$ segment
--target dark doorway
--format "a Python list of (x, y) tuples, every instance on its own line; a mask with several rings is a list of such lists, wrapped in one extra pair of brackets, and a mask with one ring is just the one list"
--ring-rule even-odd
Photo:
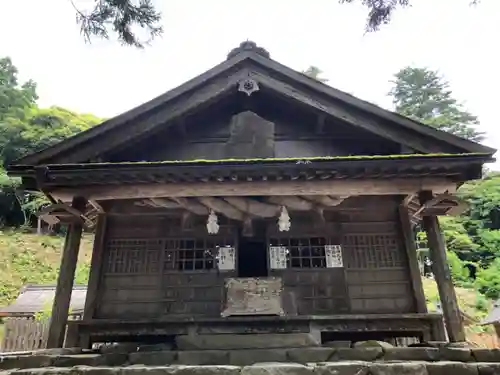
[(268, 276), (267, 255), (267, 246), (265, 241), (256, 240), (255, 238), (250, 238), (240, 237), (238, 248), (238, 277), (264, 277)]

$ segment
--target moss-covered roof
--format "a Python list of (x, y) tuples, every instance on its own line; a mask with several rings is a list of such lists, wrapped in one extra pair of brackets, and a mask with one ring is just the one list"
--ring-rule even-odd
[(450, 154), (443, 153), (439, 154), (405, 154), (383, 155), (347, 155), (335, 156), (313, 157), (274, 158), (231, 159), (209, 160), (211, 159), (178, 160), (156, 161), (141, 161), (127, 162), (105, 163), (71, 164), (65, 166), (73, 165), (86, 166), (86, 165), (94, 167), (109, 165), (120, 166), (163, 165), (184, 165), (207, 164), (245, 164), (288, 163), (293, 162), (297, 164), (301, 162), (318, 162), (339, 161), (378, 160), (382, 161), (387, 160), (396, 160), (448, 158), (481, 157), (489, 158), (491, 154), (479, 153), (472, 153)]

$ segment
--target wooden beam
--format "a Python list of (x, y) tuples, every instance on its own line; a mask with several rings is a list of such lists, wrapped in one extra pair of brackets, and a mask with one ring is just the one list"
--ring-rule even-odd
[(92, 201), (92, 200), (88, 202), (96, 211), (100, 213), (104, 213), (105, 212), (103, 208), (97, 201)]
[(416, 308), (418, 313), (428, 313), (424, 291), (417, 257), (417, 251), (408, 209), (402, 204), (399, 208), (400, 225), (404, 241), (408, 262)]
[(405, 179), (392, 179), (334, 180), (312, 181), (289, 181), (217, 182), (150, 184), (136, 184), (132, 185), (65, 188), (56, 188), (50, 192), (54, 197), (63, 201), (69, 201), (76, 196), (84, 196), (88, 199), (97, 200), (132, 199), (167, 197), (244, 196), (284, 196), (307, 195), (334, 195), (343, 196), (366, 195), (405, 195), (415, 193), (421, 190), (433, 190), (437, 192), (455, 192), (457, 184), (445, 178), (407, 178)]
[[(47, 348), (62, 348), (64, 341), (73, 286), (81, 238), (83, 230), (83, 222), (75, 222), (68, 226), (57, 283), (48, 333)], [(72, 208), (81, 212), (86, 208), (86, 200), (80, 197), (74, 197), (72, 204)]]
[(225, 201), (221, 199), (212, 197), (200, 197), (199, 200), (202, 204), (216, 212), (222, 214), (227, 217), (234, 220), (241, 221), (245, 220), (247, 215), (243, 212), (238, 209)]
[(413, 199), (415, 198), (416, 194), (411, 194), (407, 195), (404, 199), (402, 204), (404, 207), (408, 207), (408, 206)]
[(208, 215), (209, 213), (209, 209), (194, 198), (186, 198), (178, 197), (172, 199), (180, 205), (180, 206), (189, 211), (197, 215)]
[(252, 216), (269, 218), (272, 217), (277, 217), (281, 209), (280, 205), (276, 205), (262, 202), (252, 199), (243, 197), (226, 197), (224, 200), (241, 211)]
[(318, 115), (316, 127), (316, 134), (322, 134), (324, 131), (325, 121), (326, 123), (326, 117), (327, 117), (325, 113), (319, 113)]
[(348, 197), (344, 196), (345, 197), (325, 196), (302, 196), (303, 199), (309, 200), (326, 207), (333, 207), (337, 206), (343, 202)]
[[(444, 238), (441, 232), (437, 216), (424, 216), (422, 219), (422, 225), (427, 235), (427, 239), (433, 274), (437, 284), (445, 321), (448, 337), (451, 342), (463, 342), (466, 340), (463, 321), (458, 304), (449, 266), (447, 260)], [(422, 191), (419, 195), (421, 206), (433, 198), (432, 191)]]

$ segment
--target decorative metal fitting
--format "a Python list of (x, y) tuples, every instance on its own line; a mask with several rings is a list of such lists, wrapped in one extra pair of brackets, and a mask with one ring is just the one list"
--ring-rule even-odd
[(242, 80), (238, 83), (238, 91), (246, 93), (249, 97), (253, 92), (259, 91), (259, 87), (258, 82), (253, 79), (249, 78)]

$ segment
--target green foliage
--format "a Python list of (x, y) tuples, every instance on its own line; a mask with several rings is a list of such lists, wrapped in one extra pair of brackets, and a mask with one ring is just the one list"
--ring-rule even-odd
[[(110, 30), (116, 34), (118, 39), (122, 44), (142, 48), (149, 42), (140, 40), (134, 32), (137, 28), (146, 31), (150, 39), (163, 34), (161, 23), (162, 16), (156, 9), (151, 0), (141, 0), (137, 1), (127, 0), (94, 0), (94, 3), (88, 11), (84, 11), (75, 4), (76, 0), (71, 1), (77, 13), (77, 21), (80, 25), (82, 34), (88, 42), (95, 36), (108, 39)], [(365, 30), (369, 32), (378, 30), (381, 25), (389, 23), (393, 14), (396, 9), (411, 6), (411, 0), (338, 0), (340, 4), (349, 3), (359, 3), (368, 8), (368, 15)], [(477, 4), (480, 0), (472, 0), (471, 4)]]
[(464, 264), (454, 252), (447, 251), (447, 257), (450, 270), (452, 277), (456, 285), (462, 285), (469, 281), (469, 274), (467, 269), (466, 269)]
[(19, 191), (21, 179), (8, 177), (3, 167), (28, 154), (48, 147), (97, 124), (102, 120), (91, 114), (79, 114), (59, 107), (39, 108), (36, 103), (37, 98), (35, 82), (30, 81), (20, 84), (18, 80), (18, 71), (9, 57), (0, 59), (0, 226), (28, 226), (34, 214), (44, 205), (48, 203), (43, 195), (23, 192)]
[(405, 7), (409, 6), (410, 2), (409, 0), (391, 0), (387, 1), (373, 0), (339, 0), (340, 4), (347, 3), (360, 3), (366, 7), (367, 7), (369, 11), (367, 20), (366, 29), (369, 32), (378, 30), (381, 25), (389, 23), (394, 11), (399, 7)]
[(440, 226), (446, 240), (447, 248), (452, 252), (460, 256), (464, 259), (468, 258), (472, 261), (477, 259), (470, 259), (469, 255), (474, 252), (479, 248), (479, 245), (472, 240), (464, 225), (464, 218), (458, 217), (444, 216), (439, 218)]
[(497, 258), (490, 264), (488, 268), (480, 270), (478, 277), (476, 281), (476, 285), (479, 291), (484, 294), (487, 298), (494, 299), (500, 298), (500, 258)]
[[(0, 231), (0, 307), (14, 300), (18, 294), (21, 287), (27, 284), (56, 284), (64, 240), (64, 236), (49, 236), (32, 234), (11, 230)], [(92, 237), (85, 235), (82, 239), (79, 258), (74, 280), (75, 284), (86, 284), (88, 280), (92, 245)]]
[(469, 203), (470, 209), (468, 213), (469, 221), (469, 225), (471, 229), (500, 229), (500, 172), (490, 172), (481, 180), (473, 181), (463, 185), (458, 191), (458, 195)]
[[(487, 298), (500, 298), (500, 235), (498, 211), (500, 210), (500, 173), (489, 173), (484, 179), (464, 184), (457, 193), (470, 204), (470, 209), (460, 217), (440, 217), (440, 224), (445, 240), (450, 268), (455, 285), (475, 288)], [(419, 231), (417, 238), (420, 254), (427, 255), (427, 247), (425, 233)], [(466, 264), (474, 264), (478, 270), (475, 281), (470, 279)], [(484, 302), (476, 302), (480, 305)]]
[(18, 71), (9, 57), (0, 59), (0, 163), (7, 165), (13, 161), (29, 153), (43, 149), (99, 123), (101, 119), (89, 114), (78, 114), (59, 107), (39, 108), (36, 103), (37, 98), (36, 85), (32, 80), (20, 85), (17, 77)]
[(475, 304), (475, 309), (478, 311), (484, 313), (482, 314), (487, 314), (489, 311), (491, 304), (483, 294), (477, 294)]
[[(489, 298), (498, 297), (500, 292), (500, 262), (495, 259), (500, 259), (500, 173), (485, 171), (485, 178), (464, 184), (456, 194), (469, 204), (469, 210), (459, 217), (440, 217), (440, 223), (445, 239), (452, 276), (456, 285), (476, 287)], [(437, 72), (424, 68), (405, 67), (396, 74), (393, 88), (390, 92), (397, 111), (401, 114), (447, 132), (475, 141), (481, 140), (483, 134), (476, 129), (478, 122), (476, 117), (467, 111), (454, 99), (448, 83)], [(426, 254), (425, 234), (418, 233), (419, 254)], [(470, 279), (467, 263), (479, 268), (475, 281)], [(484, 303), (479, 301), (479, 306)]]
[(21, 180), (18, 178), (10, 178), (0, 164), (0, 228), (7, 224), (20, 224), (24, 223), (24, 219), (25, 217), (22, 210), (20, 201), (17, 194), (17, 190), (20, 186)]
[(48, 321), (50, 318), (52, 314), (52, 308), (53, 306), (52, 301), (45, 301), (41, 310), (35, 313), (34, 317), (36, 321)]
[(476, 130), (475, 128), (478, 124), (478, 119), (466, 110), (453, 98), (452, 93), (449, 88), (449, 83), (445, 80), (435, 71), (424, 68), (405, 67), (395, 74), (394, 86), (390, 92), (397, 112), (433, 127), (471, 140), (480, 141), (483, 137), (483, 133)]
[(10, 118), (0, 123), (0, 148), (2, 151), (3, 162), (7, 165), (25, 155), (46, 148), (67, 138), (91, 127), (101, 122), (101, 120), (93, 115), (85, 114), (81, 115), (59, 107), (53, 107), (41, 109), (35, 106), (27, 107), (21, 118)]
[(149, 40), (162, 34), (163, 30), (160, 24), (161, 15), (154, 7), (151, 0), (140, 0), (136, 1), (128, 0), (95, 0), (94, 4), (90, 10), (86, 12), (78, 8), (73, 4), (77, 13), (77, 21), (81, 27), (81, 31), (87, 41), (90, 41), (92, 36), (108, 39), (110, 30), (115, 33), (122, 44), (142, 48), (149, 42), (140, 40), (132, 30), (138, 27), (143, 30), (146, 30), (149, 35)]
[[(377, 31), (380, 27), (382, 25), (390, 23), (393, 13), (399, 8), (405, 8), (411, 6), (412, 1), (408, 0), (339, 0), (340, 4), (347, 3), (359, 3), (368, 8), (368, 14), (366, 26), (366, 32)], [(474, 5), (478, 4), (480, 0), (471, 0), (470, 3)]]

